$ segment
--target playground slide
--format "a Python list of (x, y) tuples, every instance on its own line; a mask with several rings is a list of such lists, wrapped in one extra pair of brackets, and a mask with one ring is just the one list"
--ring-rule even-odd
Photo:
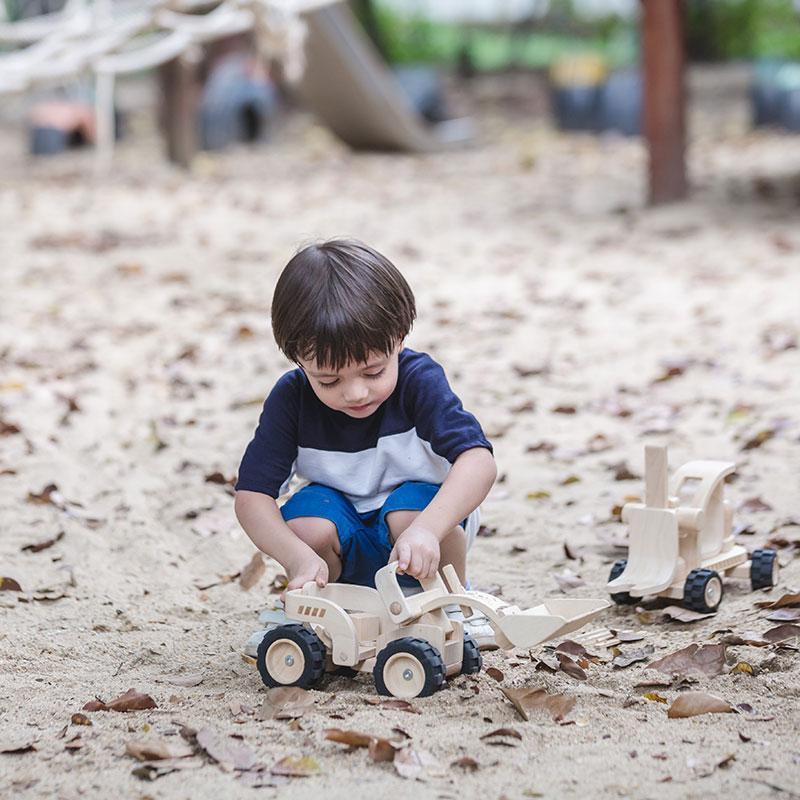
[(426, 152), (467, 143), (475, 133), (470, 119), (456, 119), (430, 124), (421, 117), (362, 29), (346, 2), (335, 2), (303, 13), (308, 28), (306, 44), (306, 68), (299, 87), (301, 97), (322, 122), (348, 145), (356, 149), (388, 150), (412, 152)]

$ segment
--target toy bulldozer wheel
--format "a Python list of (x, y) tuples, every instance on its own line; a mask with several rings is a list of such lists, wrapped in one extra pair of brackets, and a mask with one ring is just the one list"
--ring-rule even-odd
[(772, 587), (777, 585), (779, 568), (776, 551), (769, 549), (758, 549), (753, 551), (751, 559), (751, 585), (753, 590)]
[[(613, 603), (620, 605), (632, 605), (637, 602), (637, 598), (633, 598), (628, 592), (619, 592), (610, 594)], [(624, 572), (627, 565), (627, 559), (621, 559), (614, 563), (609, 575), (609, 582), (615, 579)]]
[(721, 578), (717, 572), (709, 569), (696, 569), (691, 571), (687, 577), (684, 587), (684, 604), (687, 608), (702, 613), (714, 613), (719, 606), (723, 593), (723, 586)]
[(471, 635), (465, 633), (464, 635), (461, 674), (463, 675), (480, 673), (483, 665), (482, 658), (478, 645), (475, 640)]
[(264, 684), (269, 687), (286, 686), (297, 686), (303, 688), (309, 688), (317, 683), (324, 673), (326, 649), (316, 633), (298, 624), (288, 624), (274, 628), (266, 634), (259, 645), (257, 655), (257, 666)]
[(373, 672), (376, 689), (379, 694), (393, 696), (400, 699), (408, 699), (431, 695), (443, 685), (445, 672), (443, 660), (438, 650), (421, 638), (405, 637), (391, 642), (378, 654)]

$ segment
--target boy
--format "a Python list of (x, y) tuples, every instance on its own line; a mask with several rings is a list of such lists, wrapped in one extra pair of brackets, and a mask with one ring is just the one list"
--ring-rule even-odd
[[(465, 411), (448, 384), (442, 368), (428, 356), (402, 347), (416, 315), (413, 293), (395, 266), (378, 252), (356, 241), (335, 240), (301, 249), (287, 264), (276, 285), (272, 305), (272, 327), (279, 349), (299, 367), (280, 378), (266, 400), (257, 429), (241, 461), (236, 489), (235, 510), (241, 525), (257, 547), (285, 567), (289, 590), (314, 580), (322, 588), (329, 580), (374, 586), (374, 573), (391, 560), (399, 561), (398, 572), (415, 579), (431, 578), (445, 563), (453, 565), (462, 583), (466, 583), (466, 553), (478, 529), (478, 508), (494, 482), (496, 470), (491, 447), (475, 417)], [(310, 482), (279, 508), (275, 500), (286, 491), (293, 474)]]

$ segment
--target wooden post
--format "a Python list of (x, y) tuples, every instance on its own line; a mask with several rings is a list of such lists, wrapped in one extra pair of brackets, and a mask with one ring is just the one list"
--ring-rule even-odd
[(644, 128), (649, 154), (649, 200), (652, 205), (683, 199), (688, 193), (685, 158), (685, 113), (683, 4), (682, 0), (641, 0), (642, 12), (642, 48), (644, 72)]
[(191, 57), (181, 56), (162, 65), (159, 69), (162, 109), (161, 117), (163, 129), (166, 140), (167, 154), (170, 161), (188, 169), (197, 150), (198, 105), (200, 89), (197, 73), (197, 64)]

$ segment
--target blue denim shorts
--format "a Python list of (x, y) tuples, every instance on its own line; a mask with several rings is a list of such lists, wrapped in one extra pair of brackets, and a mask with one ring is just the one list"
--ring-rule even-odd
[[(327, 519), (334, 523), (337, 530), (341, 553), (342, 571), (339, 582), (375, 587), (374, 576), (377, 571), (387, 564), (392, 548), (389, 530), (385, 518), (388, 513), (397, 510), (408, 510), (421, 511), (429, 504), (439, 489), (439, 485), (421, 482), (406, 482), (397, 487), (387, 498), (380, 509), (360, 514), (342, 492), (320, 484), (312, 483), (295, 493), (280, 509), (285, 521), (301, 517), (317, 517)], [(402, 574), (398, 579), (402, 586), (419, 587), (418, 580)]]

